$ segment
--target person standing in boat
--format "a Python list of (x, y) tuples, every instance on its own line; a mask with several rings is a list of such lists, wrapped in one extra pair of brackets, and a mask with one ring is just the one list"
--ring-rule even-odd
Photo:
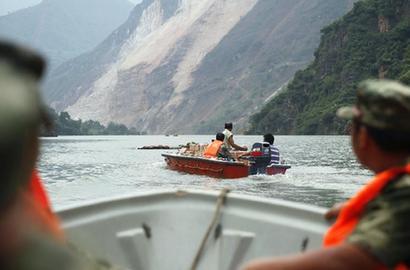
[(232, 131), (233, 129), (233, 124), (231, 123), (225, 123), (225, 128), (223, 132), (224, 136), (225, 136), (224, 143), (226, 147), (230, 150), (233, 149), (239, 151), (246, 151), (249, 149), (245, 146), (240, 146), (236, 144), (235, 144)]
[(352, 120), (351, 137), (353, 150), (359, 162), (377, 175), (349, 200), (332, 208), (326, 215), (327, 218), (337, 217), (336, 221), (326, 234), (324, 238), (324, 248), (297, 255), (256, 261), (249, 263), (244, 270), (305, 269), (347, 269), (351, 270), (372, 269), (410, 269), (410, 249), (409, 245), (410, 233), (410, 95), (410, 88), (394, 81), (384, 80), (370, 80), (361, 82), (358, 89), (356, 106), (339, 109), (337, 114), (340, 118)]
[(234, 160), (230, 152), (226, 146), (224, 145), (224, 141), (225, 135), (222, 133), (217, 133), (216, 135), (216, 139), (211, 142), (205, 150), (203, 155), (206, 157), (210, 158), (214, 157), (215, 158), (224, 158), (230, 160)]
[(270, 133), (268, 133), (263, 136), (263, 141), (269, 143), (271, 156), (270, 164), (268, 165), (274, 165), (280, 164), (280, 156), (279, 149), (275, 146), (274, 145), (274, 136)]

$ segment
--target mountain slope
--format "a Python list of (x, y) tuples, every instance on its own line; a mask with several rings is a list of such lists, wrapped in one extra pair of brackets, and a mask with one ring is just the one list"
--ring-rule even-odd
[(221, 128), (222, 123), (227, 120), (237, 122), (244, 127), (245, 120), (253, 112), (270, 96), (293, 76), (294, 72), (307, 64), (312, 58), (314, 49), (319, 42), (321, 28), (348, 11), (353, 1), (343, 0), (145, 0), (135, 8), (127, 21), (93, 51), (64, 64), (55, 71), (46, 85), (46, 96), (50, 104), (59, 110), (67, 110), (72, 116), (84, 119), (94, 119), (104, 122), (113, 121), (122, 123), (150, 133), (213, 133)]
[(40, 0), (18, 0), (20, 1), (12, 0), (2, 0), (0, 3), (0, 16), (1, 16), (17, 11), (17, 10), (25, 8), (39, 4), (42, 1)]
[(263, 108), (261, 112), (252, 117), (252, 126), (247, 133), (257, 134), (267, 132), (273, 132), (279, 134), (339, 134), (345, 132), (345, 123), (335, 118), (335, 111), (341, 106), (353, 103), (355, 98), (355, 86), (362, 80), (370, 78), (381, 78), (400, 79), (404, 82), (410, 84), (410, 2), (405, 0), (364, 0), (357, 3), (352, 11), (340, 20), (325, 28), (319, 49), (315, 53), (316, 58), (312, 64), (306, 69), (297, 73), (294, 79), (284, 91)]
[(53, 67), (67, 60), (92, 49), (111, 33), (115, 29), (125, 21), (133, 6), (129, 1), (125, 0), (43, 0), (41, 3), (33, 7), (27, 8), (5, 16), (0, 17), (0, 38), (7, 39), (11, 39), (23, 43), (40, 50), (50, 59)]

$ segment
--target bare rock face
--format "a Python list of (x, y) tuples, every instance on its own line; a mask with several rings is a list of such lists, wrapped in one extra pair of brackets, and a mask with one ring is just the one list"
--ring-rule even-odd
[(239, 122), (239, 128), (244, 128), (248, 117), (259, 108), (282, 86), (292, 77), (295, 71), (305, 66), (312, 58), (313, 51), (319, 42), (321, 28), (348, 11), (351, 0), (150, 0), (146, 0), (135, 7), (128, 20), (92, 52), (81, 56), (60, 66), (52, 75), (46, 86), (45, 95), (49, 103), (58, 110), (66, 110), (74, 117), (105, 122), (116, 121), (149, 133), (213, 133), (221, 129), (224, 121)]

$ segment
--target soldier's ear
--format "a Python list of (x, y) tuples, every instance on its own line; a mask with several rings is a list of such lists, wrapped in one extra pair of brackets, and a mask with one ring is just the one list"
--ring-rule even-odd
[(361, 150), (366, 150), (370, 147), (371, 143), (371, 138), (366, 128), (362, 125), (358, 127), (356, 137), (357, 135), (357, 147)]
[(366, 149), (369, 145), (369, 134), (364, 126), (360, 126), (359, 128), (358, 137), (359, 147), (362, 149)]

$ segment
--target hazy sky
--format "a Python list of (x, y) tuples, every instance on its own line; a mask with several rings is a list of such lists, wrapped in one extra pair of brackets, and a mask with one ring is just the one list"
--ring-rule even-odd
[[(20, 9), (28, 7), (33, 6), (41, 2), (41, 0), (0, 0), (0, 16), (16, 11)], [(128, 0), (131, 2), (136, 4), (141, 2), (143, 0)], [(71, 0), (66, 0), (69, 1)]]

